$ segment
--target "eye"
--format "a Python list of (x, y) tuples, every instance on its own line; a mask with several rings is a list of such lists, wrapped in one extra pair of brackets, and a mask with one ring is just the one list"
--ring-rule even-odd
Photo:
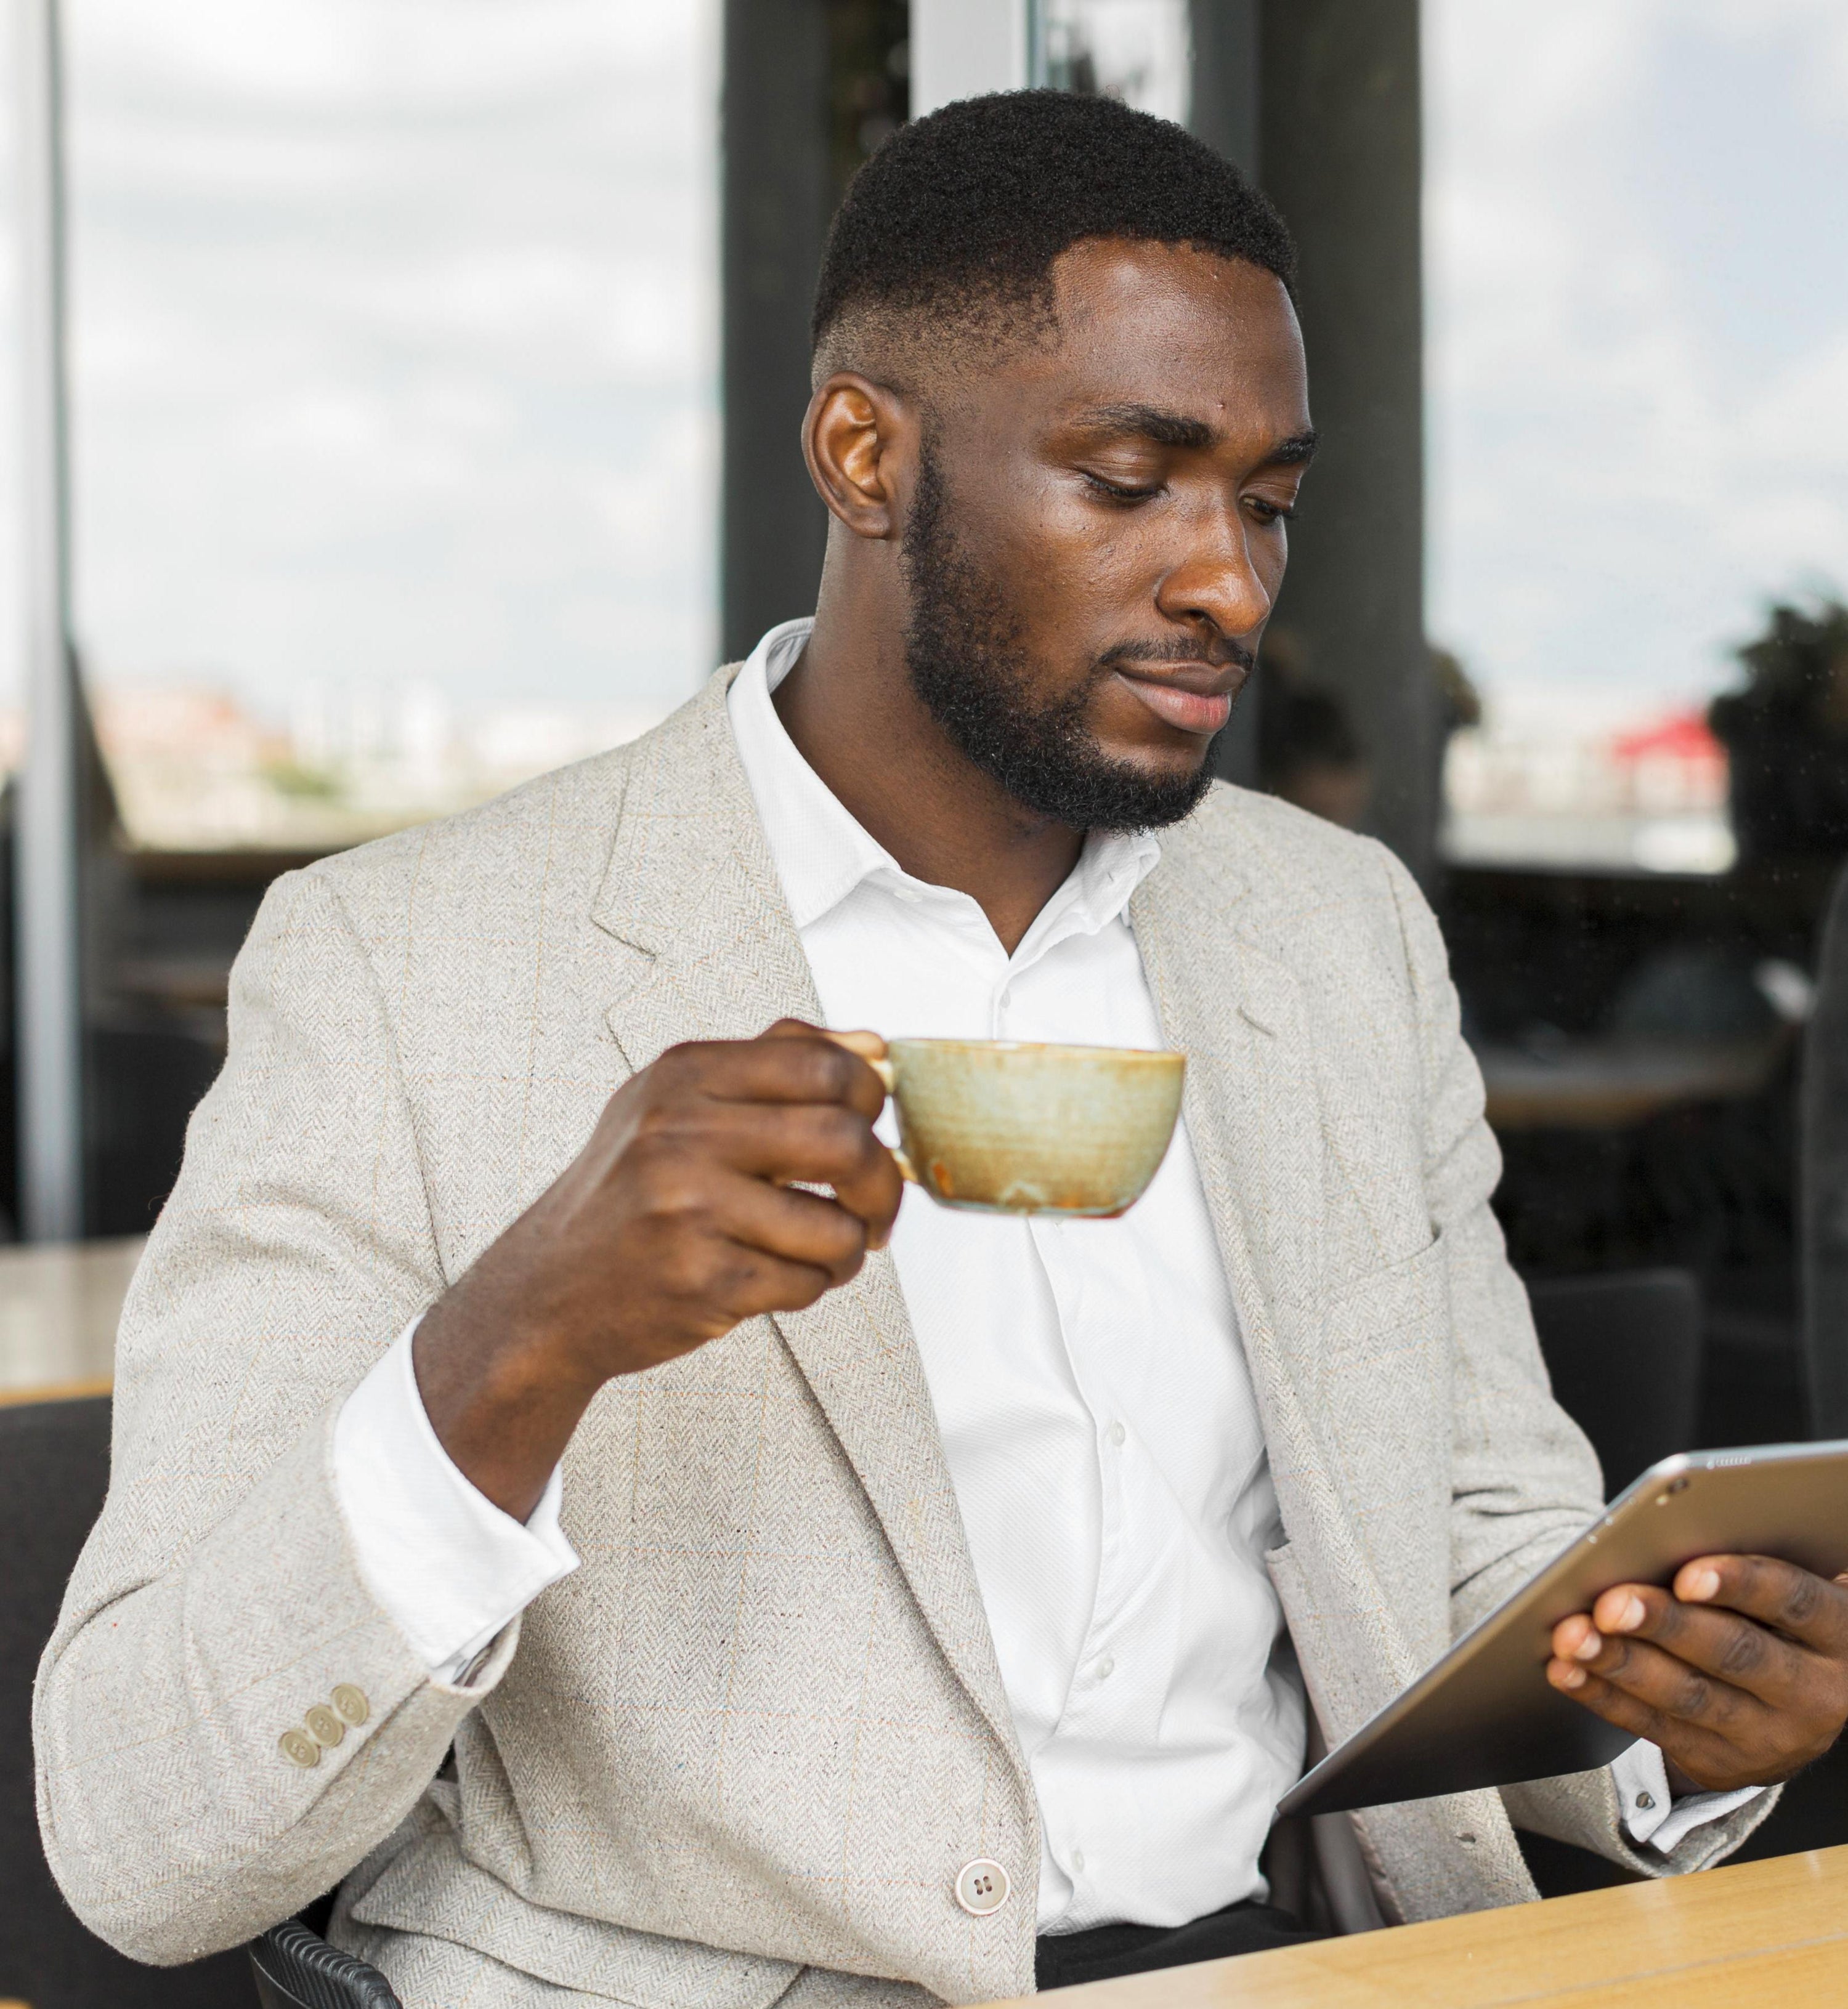
[(1265, 525), (1294, 520), (1297, 513), (1294, 505), (1277, 503), (1261, 497), (1247, 498), (1246, 506)]
[(1116, 502), (1126, 504), (1145, 501), (1161, 493), (1160, 485), (1141, 486), (1114, 482), (1087, 470), (1080, 470), (1082, 478), (1094, 491)]

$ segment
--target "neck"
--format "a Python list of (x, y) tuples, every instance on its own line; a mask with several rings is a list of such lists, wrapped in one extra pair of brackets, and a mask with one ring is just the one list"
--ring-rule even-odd
[(797, 749), (845, 808), (915, 878), (965, 892), (981, 905), (1005, 950), (1010, 954), (1078, 859), (1084, 833), (1030, 813), (956, 747), (913, 690), (904, 661), (902, 615), (870, 601), (885, 597), (853, 590), (831, 566), (825, 576), (814, 630), (800, 660), (772, 694), (778, 714)]

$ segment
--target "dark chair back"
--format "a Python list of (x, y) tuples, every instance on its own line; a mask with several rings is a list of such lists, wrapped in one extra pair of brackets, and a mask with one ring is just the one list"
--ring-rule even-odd
[(31, 1691), (37, 1661), (55, 1623), (65, 1586), (106, 1493), (109, 1467), (110, 1403), (106, 1397), (0, 1406), (0, 1999), (16, 1998), (42, 2009), (251, 2009), (250, 1970), (239, 1951), (176, 1968), (153, 1968), (132, 1962), (89, 1933), (65, 1904), (42, 1855), (35, 1805), (30, 1729)]
[(1701, 1386), (1702, 1309), (1698, 1281), (1685, 1270), (1661, 1269), (1533, 1281), (1528, 1286), (1541, 1348), (1559, 1402), (1586, 1432), (1600, 1458), (1609, 1498), (1657, 1460), (1694, 1447)]
[(367, 1963), (332, 1947), (300, 1919), (292, 1919), (271, 1929), (250, 1946), (250, 1957), (261, 2009), (401, 2009), (400, 2002), (385, 1977)]
[(1818, 1438), (1848, 1437), (1848, 872), (1837, 879), (1824, 923), (1818, 957), (1814, 1005), (1806, 1035), (1800, 1104), (1800, 1235), (1804, 1364), (1809, 1429)]

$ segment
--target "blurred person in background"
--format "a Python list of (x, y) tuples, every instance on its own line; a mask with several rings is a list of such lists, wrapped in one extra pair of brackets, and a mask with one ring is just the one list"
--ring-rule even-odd
[(1310, 682), (1304, 672), (1303, 647), (1294, 632), (1279, 627), (1268, 632), (1262, 652), (1258, 718), (1259, 781), (1262, 788), (1300, 808), (1350, 830), (1360, 827), (1371, 793), (1371, 774), (1346, 705), (1336, 693)]

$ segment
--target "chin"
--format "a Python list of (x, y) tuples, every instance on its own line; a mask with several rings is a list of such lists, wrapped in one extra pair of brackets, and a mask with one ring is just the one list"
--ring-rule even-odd
[(1197, 781), (1205, 769), (1211, 742), (1195, 742), (1183, 750), (1151, 749), (1145, 744), (1133, 744), (1117, 747), (1100, 742), (1097, 750), (1101, 761), (1132, 781), (1154, 790), (1182, 789)]

